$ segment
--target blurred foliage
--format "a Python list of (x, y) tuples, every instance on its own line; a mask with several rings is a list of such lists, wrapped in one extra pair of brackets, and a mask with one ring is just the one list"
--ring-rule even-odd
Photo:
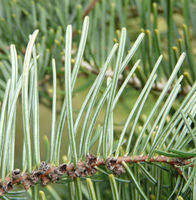
[[(165, 82), (168, 78), (180, 54), (185, 51), (187, 54), (187, 59), (180, 72), (180, 74), (184, 73), (185, 77), (183, 83), (184, 89), (188, 85), (192, 85), (196, 78), (195, 55), (196, 44), (194, 40), (196, 36), (196, 26), (194, 22), (196, 19), (196, 2), (193, 0), (184, 0), (180, 1), (170, 0), (149, 1), (141, 0), (123, 0), (112, 0), (108, 1), (102, 0), (95, 1), (87, 0), (69, 1), (71, 0), (49, 0), (45, 1), (37, 0), (2, 0), (0, 3), (0, 56), (1, 60), (0, 65), (0, 73), (1, 77), (0, 84), (0, 98), (2, 99), (5, 88), (6, 80), (11, 76), (9, 52), (9, 44), (16, 44), (20, 64), (22, 61), (21, 55), (25, 53), (25, 46), (28, 40), (28, 36), (33, 30), (38, 29), (40, 30), (37, 43), (39, 59), (38, 58), (40, 86), (46, 80), (51, 79), (51, 59), (55, 57), (57, 64), (57, 74), (61, 77), (62, 71), (65, 28), (70, 22), (73, 26), (73, 43), (74, 49), (72, 53), (74, 58), (80, 36), (82, 20), (85, 14), (89, 11), (90, 21), (90, 27), (87, 44), (84, 56), (84, 60), (88, 62), (94, 68), (99, 70), (102, 66), (107, 54), (111, 49), (113, 42), (119, 41), (119, 30), (123, 27), (127, 27), (129, 33), (127, 36), (126, 51), (128, 51), (136, 37), (141, 31), (147, 34), (143, 42), (134, 59), (142, 58), (141, 68), (138, 68), (136, 74), (142, 85), (144, 85), (153, 65), (160, 54), (164, 54), (164, 60), (160, 69), (158, 81)], [(42, 87), (40, 95), (51, 103), (51, 99), (46, 87)], [(128, 71), (132, 67), (134, 60), (129, 64)], [(114, 68), (112, 63), (111, 68)], [(19, 64), (19, 71), (21, 69)]]

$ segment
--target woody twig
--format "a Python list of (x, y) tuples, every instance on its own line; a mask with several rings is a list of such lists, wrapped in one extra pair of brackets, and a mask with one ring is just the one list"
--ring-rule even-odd
[(102, 158), (98, 158), (90, 153), (86, 157), (86, 161), (80, 161), (76, 168), (73, 163), (67, 164), (65, 163), (58, 166), (53, 166), (45, 162), (42, 162), (39, 169), (31, 172), (33, 173), (22, 172), (18, 169), (13, 170), (11, 175), (5, 178), (5, 180), (0, 182), (0, 197), (7, 193), (13, 190), (13, 186), (17, 184), (23, 185), (26, 191), (27, 190), (34, 185), (40, 181), (42, 187), (52, 183), (58, 182), (63, 175), (66, 175), (72, 179), (77, 177), (81, 177), (92, 176), (97, 172), (96, 167), (101, 166), (106, 166), (106, 168), (112, 171), (115, 175), (119, 175), (125, 173), (125, 169), (122, 164), (122, 162), (129, 163), (164, 163), (168, 164), (176, 169), (177, 173), (181, 175), (179, 168), (184, 166), (189, 165), (189, 167), (193, 167), (192, 161), (187, 160), (191, 158), (172, 158), (164, 156), (160, 156), (148, 158), (148, 155), (138, 156), (130, 157), (132, 156), (124, 156), (116, 158), (111, 157), (106, 160)]

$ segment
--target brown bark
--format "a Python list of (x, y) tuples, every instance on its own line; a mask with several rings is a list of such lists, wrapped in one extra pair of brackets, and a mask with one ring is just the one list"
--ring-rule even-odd
[(178, 174), (182, 175), (179, 167), (182, 167), (191, 164), (189, 167), (193, 167), (192, 161), (182, 158), (172, 158), (164, 156), (160, 156), (148, 158), (148, 155), (138, 156), (124, 156), (116, 158), (111, 157), (106, 160), (102, 158), (98, 158), (92, 154), (88, 154), (85, 161), (79, 161), (76, 168), (73, 163), (67, 164), (62, 164), (58, 166), (53, 166), (45, 162), (42, 162), (39, 169), (34, 171), (30, 174), (26, 172), (22, 172), (18, 169), (13, 170), (12, 176), (6, 177), (4, 181), (0, 180), (0, 196), (2, 196), (6, 193), (12, 191), (15, 184), (19, 184), (23, 185), (26, 190), (35, 184), (40, 181), (42, 186), (46, 186), (48, 184), (57, 182), (60, 180), (61, 176), (66, 174), (72, 179), (79, 177), (90, 176), (96, 173), (96, 167), (101, 166), (106, 166), (106, 168), (112, 171), (115, 175), (119, 175), (126, 172), (123, 166), (122, 167), (122, 162), (129, 163), (144, 163), (142, 162), (149, 163), (166, 163), (170, 165), (175, 169)]

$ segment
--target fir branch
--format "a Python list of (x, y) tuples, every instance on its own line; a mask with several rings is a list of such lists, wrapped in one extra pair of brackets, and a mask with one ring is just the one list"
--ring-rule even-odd
[[(81, 74), (82, 73), (87, 74), (91, 73), (97, 75), (99, 74), (99, 71), (93, 67), (90, 63), (86, 61), (82, 61), (81, 63), (81, 67), (85, 70), (81, 70), (83, 71), (79, 73)], [(129, 85), (138, 90), (140, 90), (144, 87), (143, 86), (140, 79), (138, 78), (136, 74), (134, 74), (133, 77), (130, 78), (128, 82), (128, 86)], [(163, 82), (158, 81), (152, 86), (152, 90), (156, 92), (162, 92), (162, 91), (167, 83), (167, 81)], [(183, 89), (180, 89), (179, 94), (185, 96), (188, 94), (191, 88), (190, 84), (185, 86), (181, 88)], [(39, 86), (41, 86), (48, 82), (53, 77), (47, 74), (39, 83)], [(113, 77), (113, 72), (110, 68), (109, 70), (107, 70), (105, 74), (105, 78), (112, 77)], [(118, 79), (118, 83), (120, 84), (125, 80), (123, 76), (121, 74)], [(168, 91), (169, 93), (172, 89), (172, 86)], [(64, 57), (62, 60), (64, 64)], [(63, 71), (64, 71), (63, 67), (62, 70)]]
[(126, 156), (122, 156), (117, 158), (111, 157), (105, 160), (102, 158), (98, 158), (91, 154), (87, 154), (86, 161), (79, 161), (76, 168), (73, 163), (68, 164), (64, 163), (58, 166), (53, 166), (45, 162), (41, 162), (39, 170), (33, 170), (30, 174), (26, 172), (22, 172), (18, 169), (13, 170), (11, 175), (5, 178), (4, 182), (0, 182), (0, 197), (7, 193), (13, 190), (13, 186), (17, 184), (23, 185), (25, 190), (27, 190), (35, 184), (39, 183), (43, 186), (60, 181), (61, 177), (64, 175), (66, 175), (72, 179), (79, 177), (86, 177), (94, 175), (97, 172), (96, 167), (103, 166), (112, 171), (116, 175), (120, 175), (125, 173), (125, 169), (122, 163), (131, 163), (129, 164), (138, 163), (159, 163), (163, 164), (164, 163), (168, 164), (176, 169), (177, 173), (182, 176), (182, 174), (179, 167), (183, 167), (187, 165), (190, 167), (194, 167), (194, 165), (190, 158), (173, 158), (166, 156), (160, 156), (152, 157), (148, 160), (148, 155)]
[[(138, 90), (141, 90), (143, 88), (143, 84), (142, 84), (140, 79), (138, 78), (136, 74), (134, 74), (134, 76), (130, 78), (130, 80), (128, 82), (129, 85)], [(98, 73), (100, 72), (93, 67), (86, 61), (83, 61), (81, 64), (81, 65), (88, 73), (92, 73), (96, 75), (100, 74)], [(158, 92), (162, 92), (162, 91), (165, 87), (167, 83), (167, 81), (165, 82), (158, 82), (158, 81), (152, 86), (152, 90)], [(188, 86), (182, 88), (179, 93), (182, 95), (187, 95), (191, 88), (190, 85), (186, 85)], [(113, 77), (113, 71), (110, 69), (106, 71), (105, 76), (106, 78), (111, 77)], [(118, 80), (120, 85), (124, 80), (124, 77), (121, 75), (120, 75)], [(169, 93), (172, 89), (172, 86), (168, 91)], [(85, 71), (84, 72), (85, 74)]]

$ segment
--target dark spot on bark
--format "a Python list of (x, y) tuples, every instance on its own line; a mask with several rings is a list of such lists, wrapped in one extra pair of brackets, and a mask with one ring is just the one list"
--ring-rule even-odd
[(125, 169), (124, 168), (121, 164), (117, 163), (117, 159), (115, 158), (108, 158), (106, 161), (106, 166), (109, 170), (113, 171), (115, 175), (122, 175), (120, 174), (125, 173)]

